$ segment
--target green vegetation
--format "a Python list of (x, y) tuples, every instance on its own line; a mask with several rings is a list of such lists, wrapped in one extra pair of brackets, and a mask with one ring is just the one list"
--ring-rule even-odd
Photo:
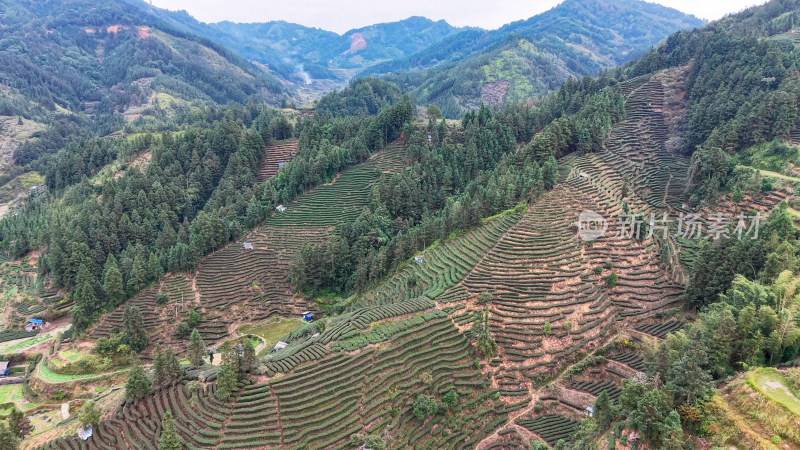
[(278, 341), (282, 337), (290, 333), (303, 325), (302, 319), (276, 319), (260, 324), (246, 324), (239, 327), (238, 332), (242, 334), (258, 336), (264, 340), (267, 349), (272, 348)]
[(758, 368), (748, 373), (748, 382), (752, 387), (784, 407), (792, 413), (796, 415), (800, 416), (800, 398), (790, 390), (785, 379), (781, 373), (772, 368)]
[[(418, 108), (396, 85), (366, 78), (320, 100), (312, 118), (255, 104), (196, 109), (155, 122), (174, 132), (152, 133), (140, 123), (126, 128), (140, 136), (78, 139), (30, 162), (44, 174), (49, 193), (0, 221), (0, 244), (13, 259), (39, 248), (37, 266), (1, 271), (7, 299), (19, 315), (41, 306), (16, 297), (62, 290), (73, 303), (71, 340), (97, 339), (92, 354), (59, 366), (57, 343), (38, 370), (43, 381), (79, 366), (129, 364), (138, 351), (153, 358), (152, 374), (135, 360), (125, 387), (125, 402), (106, 405), (113, 418), (96, 426), (94, 440), (109, 448), (152, 446), (321, 448), (366, 445), (374, 448), (519, 446), (521, 426), (560, 450), (616, 445), (672, 449), (707, 445), (747, 448), (800, 444), (796, 422), (800, 336), (800, 233), (788, 204), (799, 204), (774, 176), (793, 177), (799, 106), (798, 50), (790, 39), (758, 39), (793, 28), (796, 2), (772, 2), (699, 29), (676, 33), (637, 60), (594, 77), (570, 78), (554, 94), (497, 108), (482, 105), (449, 122), (438, 117), (462, 110), (452, 91), (464, 86), (440, 81), (432, 95), (453, 96), (449, 104), (428, 108), (425, 121), (413, 119)], [(494, 53), (453, 55), (450, 65), (415, 74), (468, 67), (476, 77), (456, 76), (465, 83), (484, 78), (525, 101), (536, 89), (528, 69), (547, 72), (534, 77), (555, 87), (557, 76), (608, 67), (615, 61), (601, 56), (633, 36), (645, 43), (659, 27), (686, 20), (658, 7), (631, 3), (630, 15), (606, 11), (604, 2), (583, 2), (585, 14), (630, 22), (631, 14), (660, 10), (663, 18), (632, 22), (616, 39), (600, 35), (584, 42), (598, 27), (555, 40), (549, 37), (575, 26), (571, 0), (540, 19), (513, 24), (496, 34), (472, 30), (448, 43), (484, 36)], [(711, 225), (695, 238), (685, 235), (687, 213), (713, 217), (729, 209), (733, 218), (713, 235)], [(584, 209), (610, 219), (610, 232), (588, 244), (579, 232)], [(752, 222), (761, 214), (759, 233), (736, 234), (737, 221)], [(181, 52), (189, 45), (157, 28), (152, 32)], [(220, 366), (204, 365), (207, 343), (220, 351)], [(613, 218), (641, 218), (638, 237)], [(7, 395), (37, 396), (35, 379)], [(188, 338), (188, 366), (173, 351)], [(66, 389), (39, 394), (55, 401), (74, 394)], [(315, 320), (301, 323), (297, 312), (313, 309)], [(669, 211), (684, 213), (670, 224), (660, 219)], [(112, 167), (116, 176), (87, 179)], [(65, 437), (49, 446), (72, 449)], [(268, 344), (257, 357), (255, 338)], [(240, 336), (227, 335), (235, 322)], [(133, 164), (133, 154), (150, 159)]]
[(50, 370), (45, 363), (38, 364), (38, 376), (48, 382), (57, 383), (66, 382), (88, 378), (94, 378), (102, 374), (86, 374), (72, 375), (56, 373)]

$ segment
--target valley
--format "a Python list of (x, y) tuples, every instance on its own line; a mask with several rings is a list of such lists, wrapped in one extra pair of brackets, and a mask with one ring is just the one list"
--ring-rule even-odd
[(204, 22), (142, 2), (71, 0), (50, 8), (35, 0), (14, 0), (0, 5), (9, 20), (0, 30), (0, 101), (0, 448), (12, 450), (337, 448), (566, 449), (800, 448), (800, 201), (796, 193), (800, 160), (800, 55), (795, 47), (800, 1), (776, 0), (707, 23), (679, 11), (638, 1), (568, 0), (548, 11), (489, 32), (416, 17), (338, 33), (278, 21), (263, 23)]

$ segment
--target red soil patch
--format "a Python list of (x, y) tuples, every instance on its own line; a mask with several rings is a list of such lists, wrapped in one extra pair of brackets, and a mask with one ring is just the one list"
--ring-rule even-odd
[(139, 26), (141, 27), (137, 27), (137, 38), (140, 39), (145, 39), (149, 37), (150, 37), (150, 28), (145, 26)]
[(501, 105), (504, 101), (508, 87), (508, 81), (499, 81), (495, 82), (487, 83), (481, 86), (481, 101), (485, 104), (492, 106)]
[(357, 52), (366, 48), (367, 46), (367, 42), (362, 33), (354, 33), (351, 37), (351, 45), (349, 49), (343, 53), (346, 54), (353, 54)]

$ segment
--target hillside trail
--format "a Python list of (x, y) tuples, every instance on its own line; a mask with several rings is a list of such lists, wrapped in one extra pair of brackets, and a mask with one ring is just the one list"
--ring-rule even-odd
[(268, 382), (269, 386), (270, 393), (276, 400), (276, 410), (278, 426), (280, 434), (280, 442), (281, 448), (285, 448), (284, 439), (284, 431), (282, 423), (281, 415), (281, 411), (280, 400), (278, 396), (275, 393), (271, 383)]
[(754, 168), (754, 167), (743, 165), (739, 165), (738, 167), (745, 168), (757, 171), (763, 176), (769, 177), (776, 178), (796, 183), (800, 183), (800, 178), (785, 175), (772, 171)]
[[(496, 440), (499, 436), (499, 432), (510, 427), (518, 428), (522, 428), (515, 424), (515, 420), (532, 411), (535, 405), (535, 401), (532, 395), (531, 403), (526, 407), (511, 414), (504, 425), (495, 430), (495, 432), (481, 440), (476, 446), (476, 450), (481, 450), (486, 448)], [(528, 430), (524, 430), (528, 433), (525, 433), (530, 439), (536, 435)]]
[[(529, 438), (535, 437), (540, 439), (536, 434), (526, 429), (515, 424), (515, 420), (532, 411), (538, 398), (538, 394), (536, 396), (532, 384), (529, 388), (529, 394), (532, 400), (528, 406), (509, 415), (508, 420), (501, 426), (496, 429), (495, 432), (481, 440), (476, 446), (476, 450), (482, 450), (488, 447), (493, 441), (499, 437), (499, 432), (510, 427), (516, 428), (519, 433), (521, 429), (525, 431), (523, 435)], [(562, 372), (558, 377), (550, 381), (547, 385), (553, 385), (568, 376), (568, 369)], [(608, 341), (610, 342), (619, 337), (618, 333), (610, 337)], [(597, 347), (599, 348), (587, 355), (584, 359), (594, 355), (601, 347)]]

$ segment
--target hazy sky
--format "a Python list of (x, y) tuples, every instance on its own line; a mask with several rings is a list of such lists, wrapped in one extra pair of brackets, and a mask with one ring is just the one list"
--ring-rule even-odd
[[(317, 27), (341, 33), (370, 24), (400, 20), (415, 15), (424, 16), (435, 20), (444, 19), (455, 26), (477, 26), (489, 29), (494, 29), (513, 21), (528, 18), (559, 4), (560, 0), (404, 0), (398, 1), (368, 0), (152, 0), (153, 5), (172, 10), (186, 10), (197, 19), (206, 22), (228, 20), (236, 22), (264, 22), (274, 20), (284, 20), (308, 26)], [(762, 4), (765, 0), (654, 0), (656, 2), (708, 20), (712, 20), (756, 4)]]

